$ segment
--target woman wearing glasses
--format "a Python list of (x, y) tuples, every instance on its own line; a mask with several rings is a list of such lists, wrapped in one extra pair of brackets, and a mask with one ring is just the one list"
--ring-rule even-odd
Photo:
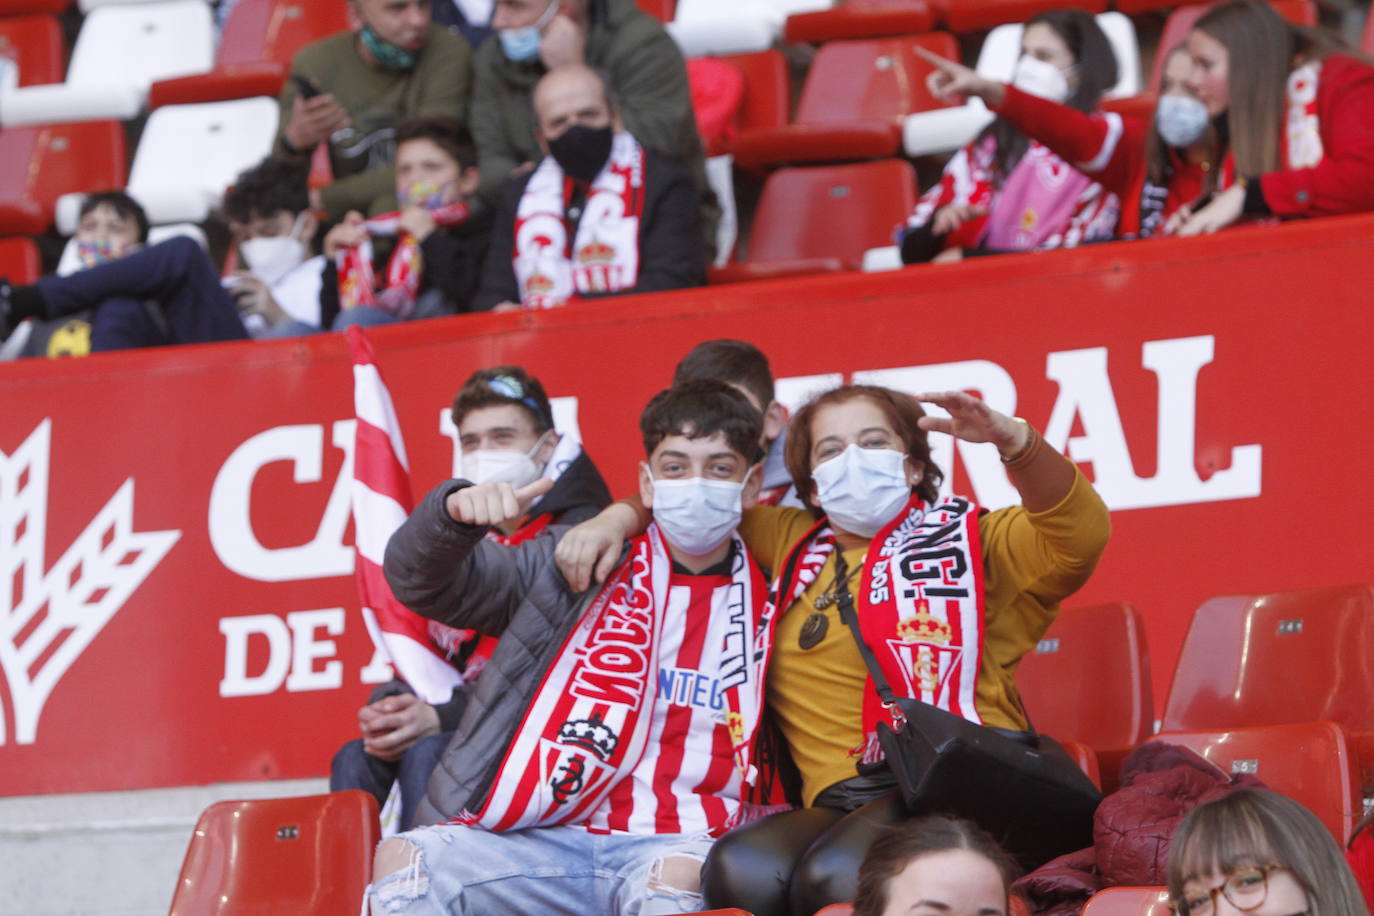
[(1168, 887), (1174, 911), (1184, 916), (1231, 916), (1238, 913), (1268, 916), (1368, 916), (1369, 912), (1341, 851), (1322, 823), (1304, 806), (1284, 796), (1265, 790), (1243, 789), (1192, 810), (1173, 839), (1168, 860)]

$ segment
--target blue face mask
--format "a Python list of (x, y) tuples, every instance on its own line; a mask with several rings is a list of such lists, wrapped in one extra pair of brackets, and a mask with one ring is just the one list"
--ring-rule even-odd
[(1162, 139), (1172, 147), (1181, 148), (1189, 146), (1201, 138), (1207, 127), (1210, 119), (1205, 104), (1190, 96), (1178, 94), (1166, 94), (1159, 98), (1156, 111), (1156, 126)]
[(377, 35), (370, 25), (364, 25), (361, 34), (362, 41), (369, 53), (383, 70), (398, 72), (407, 72), (415, 68), (420, 51), (407, 49), (385, 41)]
[(535, 23), (529, 26), (497, 30), (497, 33), (503, 52), (508, 59), (514, 62), (522, 62), (534, 59), (539, 53), (543, 28), (552, 20), (559, 7), (559, 0), (553, 0)]

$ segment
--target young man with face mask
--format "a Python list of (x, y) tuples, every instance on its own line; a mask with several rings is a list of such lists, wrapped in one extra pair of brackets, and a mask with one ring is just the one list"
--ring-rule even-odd
[[(504, 520), (487, 533), (488, 540), (509, 546), (531, 540), (551, 525), (571, 525), (592, 517), (610, 502), (609, 490), (591, 459), (573, 438), (556, 432), (550, 403), (540, 382), (518, 366), (499, 366), (475, 371), (453, 400), (452, 415), (460, 449), (454, 475), (473, 484), (504, 483), (520, 489), (542, 478), (554, 482), (551, 490), (531, 502), (523, 516)], [(330, 791), (353, 788), (369, 791), (383, 804), (395, 780), (401, 782), (400, 825), (410, 827), (434, 767), (450, 744), (473, 687), (498, 643), (496, 639), (431, 621), (430, 636), (466, 680), (445, 703), (430, 705), (420, 700), (403, 680), (394, 680), (377, 688), (358, 714), (361, 737), (345, 745), (332, 759)]]
[(474, 145), (465, 126), (455, 118), (428, 116), (404, 120), (396, 127), (396, 193), (400, 209), (368, 219), (361, 212), (352, 211), (326, 235), (323, 245), (328, 264), (321, 293), (322, 310), (333, 317), (331, 327), (338, 331), (349, 324), (376, 325), (470, 311), (491, 232), (492, 213), (474, 197), (479, 176)]
[(524, 513), (524, 504), (551, 487), (544, 478), (522, 487), (449, 481), (432, 491), (388, 544), (384, 570), (398, 598), (428, 618), (501, 636), (447, 755), (432, 777), (419, 820), (440, 825), (414, 830), (379, 846), (370, 896), (374, 912), (568, 912), (638, 914), (694, 912), (701, 909), (697, 877), (705, 851), (737, 816), (742, 788), (752, 777), (752, 750), (773, 623), (765, 581), (733, 529), (758, 492), (760, 414), (737, 391), (720, 381), (696, 380), (658, 394), (640, 416), (647, 458), (639, 470), (640, 492), (656, 523), (627, 546), (606, 587), (573, 594), (552, 561), (563, 526), (511, 548), (484, 540), (489, 527)]
[(311, 205), (337, 220), (353, 209), (368, 214), (389, 208), (394, 182), (394, 128), (405, 117), (432, 115), (465, 118), (470, 88), (471, 49), (466, 40), (431, 22), (431, 0), (315, 0), (324, 3), (347, 3), (353, 30), (315, 42), (299, 51), (279, 98), (281, 117), (273, 155), (302, 164), (308, 163), (317, 145), (327, 142), (334, 183), (311, 192)]
[(506, 183), (474, 308), (503, 310), (554, 307), (579, 298), (690, 287), (705, 283), (705, 256), (692, 177), (684, 167), (647, 149), (626, 129), (604, 76), (580, 64), (553, 70), (535, 86), (533, 100), (540, 145), (546, 154), (533, 170)]

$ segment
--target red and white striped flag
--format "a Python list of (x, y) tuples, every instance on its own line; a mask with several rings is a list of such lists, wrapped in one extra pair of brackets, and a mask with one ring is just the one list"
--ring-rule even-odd
[(389, 658), (398, 675), (410, 685), (421, 699), (433, 705), (448, 701), (453, 688), (464, 681), (431, 636), (430, 622), (405, 607), (394, 596), (381, 571), (385, 547), (392, 533), (404, 522), (413, 507), (406, 452), (391, 398), (377, 366), (373, 346), (360, 327), (349, 326), (346, 337), (352, 354), (356, 424), (352, 500), (357, 558), (356, 577), (362, 613), (374, 642)]

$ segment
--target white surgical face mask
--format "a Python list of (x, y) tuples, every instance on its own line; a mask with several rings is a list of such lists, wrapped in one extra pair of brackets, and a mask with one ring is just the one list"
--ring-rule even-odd
[(301, 213), (297, 218), (290, 232), (283, 236), (255, 237), (239, 243), (239, 249), (251, 273), (268, 286), (273, 286), (287, 274), (305, 261), (308, 253), (306, 244), (296, 237), (305, 214)]
[(1206, 105), (1197, 99), (1183, 94), (1166, 94), (1159, 98), (1156, 113), (1156, 125), (1162, 139), (1172, 147), (1182, 148), (1189, 146), (1201, 138), (1207, 127), (1210, 119)]
[(516, 62), (531, 60), (539, 54), (543, 29), (552, 19), (558, 10), (558, 0), (553, 0), (535, 23), (529, 26), (497, 30), (498, 39), (507, 58)]
[(817, 486), (817, 498), (822, 510), (833, 523), (846, 531), (862, 537), (871, 537), (894, 519), (910, 499), (911, 487), (906, 471), (904, 453), (890, 449), (866, 449), (851, 443), (843, 452), (826, 460), (813, 469), (812, 478)]
[(1062, 104), (1070, 97), (1070, 88), (1066, 74), (1054, 65), (1040, 59), (1023, 54), (1016, 63), (1012, 84), (1018, 89), (1032, 95)]
[(741, 517), (743, 483), (694, 477), (686, 479), (653, 479), (653, 515), (664, 535), (671, 544), (690, 556), (702, 556), (720, 546), (738, 526)]
[(475, 484), (504, 482), (517, 489), (537, 480), (543, 470), (533, 459), (547, 433), (539, 437), (528, 452), (494, 449), (478, 449), (461, 455), (461, 467), (464, 477)]

